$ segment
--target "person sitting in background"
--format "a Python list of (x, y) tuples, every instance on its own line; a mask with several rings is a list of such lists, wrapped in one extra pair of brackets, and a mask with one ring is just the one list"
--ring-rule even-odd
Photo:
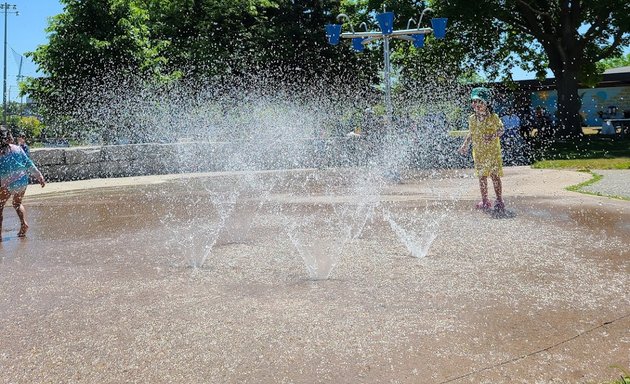
[(535, 110), (534, 118), (534, 122), (533, 126), (537, 129), (537, 136), (540, 137), (548, 136), (551, 130), (551, 119), (543, 107), (537, 106)]
[(525, 109), (521, 110), (520, 117), (521, 115), (520, 122), (520, 126), (519, 131), (522, 138), (527, 141), (531, 138), (533, 134), (534, 122), (533, 115), (528, 107)]
[(616, 134), (616, 130), (612, 123), (608, 120), (604, 120), (602, 123), (602, 127), (599, 133), (602, 135), (614, 135)]
[(24, 133), (20, 133), (17, 138), (17, 145), (24, 151), (26, 155), (30, 158), (30, 151), (29, 147), (26, 142), (26, 136)]
[(515, 112), (514, 110), (510, 108), (505, 115), (500, 118), (503, 124), (505, 132), (503, 133), (508, 137), (514, 137), (518, 135), (520, 129), (521, 123), (519, 116)]
[(616, 118), (617, 116), (618, 110), (617, 106), (612, 105), (607, 107), (607, 112), (608, 118)]

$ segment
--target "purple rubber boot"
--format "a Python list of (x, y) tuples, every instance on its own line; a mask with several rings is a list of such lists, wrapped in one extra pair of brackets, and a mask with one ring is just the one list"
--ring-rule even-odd
[(479, 209), (484, 210), (488, 210), (492, 208), (492, 205), (490, 201), (486, 199), (483, 200), (476, 204), (476, 208)]

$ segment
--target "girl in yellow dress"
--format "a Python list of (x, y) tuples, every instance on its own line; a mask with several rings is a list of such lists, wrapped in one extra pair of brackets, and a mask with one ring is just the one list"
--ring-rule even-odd
[(492, 205), (488, 198), (488, 184), (487, 179), (489, 175), (493, 182), (496, 198), (495, 209), (501, 211), (505, 208), (502, 196), (502, 189), (501, 176), (503, 176), (500, 137), (504, 133), (503, 125), (498, 115), (491, 112), (489, 108), (490, 92), (487, 88), (480, 87), (472, 89), (471, 100), (474, 113), (468, 118), (469, 132), (459, 150), (462, 155), (467, 154), (470, 142), (472, 142), (475, 173), (479, 180), (480, 190), (482, 199), (476, 206), (480, 209), (491, 209)]

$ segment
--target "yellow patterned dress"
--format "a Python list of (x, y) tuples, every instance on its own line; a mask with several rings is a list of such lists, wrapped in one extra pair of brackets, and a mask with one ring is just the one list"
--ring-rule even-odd
[(498, 131), (503, 130), (503, 125), (497, 114), (492, 114), (482, 121), (479, 121), (473, 113), (468, 120), (470, 133), (472, 140), (473, 156), (475, 167), (477, 177), (485, 177), (493, 175), (503, 176), (501, 150), (500, 141), (498, 136), (486, 141), (485, 136), (490, 135), (496, 135)]

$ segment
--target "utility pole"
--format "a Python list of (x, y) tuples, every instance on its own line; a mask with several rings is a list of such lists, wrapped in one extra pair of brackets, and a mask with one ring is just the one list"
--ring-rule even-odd
[(18, 16), (17, 6), (13, 4), (9, 4), (5, 2), (6, 3), (0, 4), (0, 9), (4, 11), (4, 52), (3, 75), (3, 113), (2, 124), (6, 126), (7, 120), (7, 89), (6, 85), (7, 73), (7, 16), (10, 12)]

